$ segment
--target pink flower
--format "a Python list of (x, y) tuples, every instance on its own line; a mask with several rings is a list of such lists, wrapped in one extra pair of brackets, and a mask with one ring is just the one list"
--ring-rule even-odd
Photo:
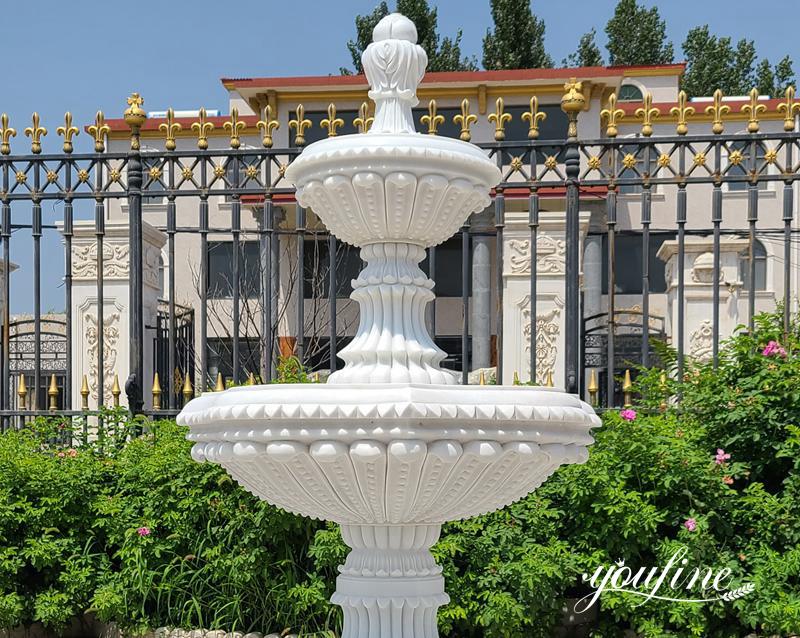
[(731, 455), (720, 448), (718, 448), (715, 458), (715, 462), (719, 465), (730, 459)]
[(59, 458), (63, 458), (65, 457), (65, 453), (62, 451), (61, 451), (57, 453), (57, 455)]
[(684, 526), (688, 531), (692, 532), (696, 530), (697, 524), (696, 520), (693, 518), (689, 518), (684, 522)]
[(637, 415), (636, 411), (632, 409), (628, 408), (621, 411), (620, 414), (621, 418), (627, 421), (632, 421), (636, 419)]
[(149, 536), (151, 532), (150, 528), (144, 526), (137, 529), (137, 534), (141, 537)]
[(70, 448), (67, 452), (67, 455), (72, 458), (76, 457), (78, 453), (74, 448)]
[(762, 353), (765, 356), (772, 356), (777, 355), (782, 357), (786, 357), (787, 355), (786, 351), (780, 344), (773, 340), (770, 340), (767, 345), (763, 348)]

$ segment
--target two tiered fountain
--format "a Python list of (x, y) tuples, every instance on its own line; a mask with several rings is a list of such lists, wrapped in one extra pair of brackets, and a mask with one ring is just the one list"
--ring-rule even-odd
[(448, 603), (441, 572), (430, 552), (444, 522), (491, 512), (527, 495), (562, 464), (584, 462), (598, 418), (580, 398), (550, 388), (458, 385), (456, 376), (439, 366), (445, 354), (435, 346), (425, 327), (425, 307), (434, 297), (434, 283), (418, 268), (426, 249), (451, 237), (472, 213), (484, 209), (501, 174), (480, 148), (458, 140), (415, 133), (411, 110), (428, 61), (411, 20), (393, 13), (379, 22), (362, 60), (375, 105), (375, 119), (369, 133), (331, 137), (308, 146), (285, 173), (296, 186), (298, 203), (311, 208), (338, 239), (359, 247), (367, 265), (354, 282), (353, 298), (360, 306), (360, 323), (355, 338), (340, 354), (346, 365), (323, 384), (245, 386), (203, 395), (187, 404), (178, 420), (190, 428), (194, 459), (221, 464), (241, 485), (259, 497), (292, 513), (337, 522), (351, 551), (340, 571), (332, 601), (344, 609), (344, 638), (436, 638), (438, 607)]

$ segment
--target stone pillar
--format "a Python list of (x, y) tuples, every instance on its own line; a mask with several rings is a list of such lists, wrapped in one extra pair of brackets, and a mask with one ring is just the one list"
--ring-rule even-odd
[[(81, 404), (81, 386), (83, 374), (87, 376), (90, 391), (89, 405), (92, 410), (97, 407), (99, 376), (97, 366), (97, 355), (100, 344), (97, 321), (99, 306), (96, 283), (97, 271), (97, 244), (94, 221), (75, 221), (72, 245), (72, 333), (69, 337), (73, 343), (72, 378), (72, 405), (78, 409)], [(103, 244), (103, 277), (104, 283), (103, 314), (104, 321), (103, 334), (104, 369), (102, 374), (105, 404), (112, 405), (111, 391), (116, 373), (121, 387), (129, 375), (129, 299), (130, 295), (128, 227), (127, 221), (106, 223)], [(143, 225), (143, 313), (145, 326), (155, 326), (159, 292), (159, 257), (167, 236), (146, 222)], [(149, 389), (153, 379), (153, 330), (145, 330), (144, 359), (145, 388)], [(145, 407), (152, 405), (149, 393), (145, 390)], [(121, 406), (127, 404), (124, 390), (120, 397)]]
[(592, 316), (601, 312), (602, 286), (602, 239), (600, 235), (587, 235), (584, 241), (583, 264), (583, 313), (584, 317)]
[[(714, 279), (713, 260), (713, 241), (711, 237), (692, 237), (685, 238), (684, 279), (684, 353), (702, 361), (711, 359), (712, 354), (713, 322), (712, 324)], [(719, 278), (716, 284), (719, 288), (719, 337), (721, 341), (731, 335), (738, 325), (747, 322), (747, 294), (742, 292), (739, 266), (741, 255), (748, 250), (748, 239), (727, 237), (720, 240), (720, 263)], [(666, 263), (667, 303), (666, 330), (672, 346), (678, 348), (678, 240), (665, 241), (656, 255)], [(756, 292), (756, 312), (774, 307), (776, 297), (774, 291)]]
[[(541, 212), (537, 244), (537, 286), (536, 317), (532, 318), (530, 292), (531, 260), (530, 230), (528, 226), (528, 211), (507, 213), (504, 237), (504, 261), (503, 265), (504, 299), (503, 317), (504, 333), (504, 379), (512, 379), (515, 371), (524, 383), (529, 380), (532, 323), (536, 328), (535, 346), (537, 355), (537, 384), (544, 385), (552, 371), (554, 386), (563, 388), (565, 383), (564, 355), (565, 339), (565, 285), (566, 265), (565, 214), (561, 212)], [(582, 246), (591, 214), (587, 211), (581, 211), (579, 218), (579, 254), (583, 254)]]
[[(492, 301), (491, 289), (492, 281), (492, 260), (491, 237), (487, 235), (478, 235), (472, 234), (472, 252), (471, 256), (472, 264), (472, 288), (470, 326), (472, 338), (472, 355), (470, 363), (471, 369), (488, 368), (491, 364), (491, 323)], [(485, 211), (471, 217), (471, 232), (478, 233), (493, 229), (494, 219), (493, 211)]]

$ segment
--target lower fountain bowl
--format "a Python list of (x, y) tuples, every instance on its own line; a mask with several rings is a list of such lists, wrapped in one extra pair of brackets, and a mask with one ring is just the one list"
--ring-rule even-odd
[(208, 393), (188, 403), (177, 420), (190, 428), (189, 439), (195, 442), (191, 453), (196, 460), (220, 463), (238, 483), (259, 497), (290, 512), (349, 525), (438, 524), (486, 513), (506, 506), (533, 491), (562, 464), (585, 462), (593, 439), (589, 431), (601, 423), (590, 406), (576, 397), (554, 389), (523, 386), (473, 386), (388, 384), (333, 385), (279, 384), (233, 388), (219, 393)]

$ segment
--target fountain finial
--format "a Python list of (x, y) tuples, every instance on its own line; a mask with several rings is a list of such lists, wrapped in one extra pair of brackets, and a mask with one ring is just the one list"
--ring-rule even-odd
[(424, 49), (417, 44), (417, 31), (413, 22), (401, 14), (393, 13), (383, 18), (373, 30), (373, 41), (362, 54), (362, 63), (370, 86), (369, 97), (376, 102), (375, 120), (369, 134), (394, 133), (416, 133), (411, 109), (418, 103), (416, 90), (424, 74), (428, 59)]

